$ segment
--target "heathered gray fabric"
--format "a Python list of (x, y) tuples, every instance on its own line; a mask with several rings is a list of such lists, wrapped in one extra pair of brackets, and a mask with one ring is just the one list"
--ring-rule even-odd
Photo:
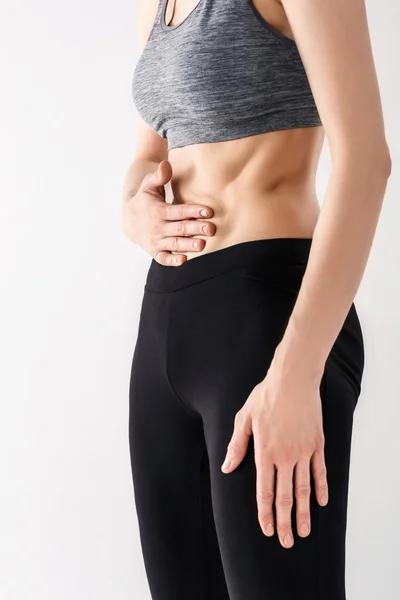
[(296, 43), (273, 28), (265, 21), (254, 6), (252, 0), (202, 0), (184, 20), (172, 27), (165, 24), (166, 0), (159, 0), (156, 16), (146, 44), (135, 67), (132, 83), (133, 100), (140, 115), (161, 136), (167, 139), (169, 149), (197, 143), (224, 141), (276, 130), (322, 125)]

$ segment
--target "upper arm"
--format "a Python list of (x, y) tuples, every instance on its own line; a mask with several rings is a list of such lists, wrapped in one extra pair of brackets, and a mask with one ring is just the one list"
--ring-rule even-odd
[[(139, 114), (137, 114), (137, 133), (136, 156), (150, 158), (156, 161), (166, 160), (168, 156), (168, 147), (167, 140), (163, 138), (145, 122)], [(158, 5), (158, 0), (140, 0), (139, 8), (138, 29), (138, 36), (140, 49), (143, 50), (146, 43), (155, 19)]]
[(384, 130), (384, 125), (380, 95), (374, 63), (364, 0), (284, 0), (280, 0), (284, 8), (306, 71), (315, 100), (328, 140), (333, 160), (339, 153), (359, 150), (365, 153), (388, 154)]
[(139, 44), (142, 50), (146, 43), (151, 29), (154, 22), (157, 11), (158, 4), (158, 0), (140, 0), (139, 5), (138, 33)]

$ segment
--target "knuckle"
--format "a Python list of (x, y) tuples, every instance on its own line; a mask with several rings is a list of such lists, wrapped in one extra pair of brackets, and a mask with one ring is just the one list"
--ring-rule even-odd
[(164, 252), (167, 250), (164, 238), (163, 238), (159, 236), (154, 236), (152, 242), (152, 246), (155, 250), (160, 252)]
[(282, 471), (283, 472), (292, 472), (295, 465), (296, 461), (292, 459), (288, 456), (282, 456), (282, 453), (278, 452), (276, 452), (272, 455), (274, 456), (274, 461), (277, 467), (277, 469)]
[(272, 512), (264, 510), (263, 509), (262, 507), (259, 507), (258, 514), (258, 520), (261, 526), (266, 526), (269, 524), (273, 524), (275, 520)]
[(309, 512), (299, 512), (296, 516), (298, 522), (302, 523), (304, 522), (308, 522), (310, 518), (310, 516)]
[(291, 508), (293, 504), (293, 498), (291, 495), (287, 494), (283, 494), (279, 495), (279, 493), (276, 498), (276, 505), (280, 508)]
[(293, 467), (296, 461), (295, 458), (293, 449), (289, 446), (285, 446), (276, 449), (275, 453), (277, 454), (278, 458), (278, 463), (280, 467), (288, 468)]
[(239, 427), (242, 425), (243, 421), (243, 415), (241, 411), (238, 411), (235, 416), (234, 421), (234, 425), (235, 427)]
[(148, 185), (152, 183), (153, 179), (153, 174), (151, 173), (146, 173), (143, 178), (141, 186), (143, 187), (147, 187)]
[(317, 449), (318, 452), (318, 447), (317, 447), (315, 442), (307, 444), (305, 444), (302, 449), (301, 456), (305, 458), (309, 461), (310, 461), (312, 456)]
[(311, 492), (311, 486), (307, 484), (300, 484), (295, 487), (295, 489), (296, 497), (301, 498), (306, 498), (310, 496)]
[(292, 453), (288, 453), (283, 455), (279, 462), (279, 465), (285, 469), (291, 469), (295, 466), (296, 461)]
[(318, 481), (324, 481), (326, 478), (327, 473), (325, 465), (321, 467), (319, 467), (314, 470), (314, 478)]
[(172, 238), (172, 244), (171, 242), (172, 250), (173, 251), (178, 251), (179, 249), (179, 237), (176, 236)]
[(154, 203), (152, 206), (151, 211), (151, 215), (154, 223), (155, 222), (162, 221), (167, 215), (167, 209), (163, 204), (159, 203)]
[(158, 241), (160, 237), (161, 231), (161, 227), (158, 221), (153, 221), (150, 226), (148, 232), (151, 240)]
[(176, 259), (175, 259), (174, 255), (170, 254), (169, 253), (167, 260), (167, 265), (170, 266), (175, 266), (176, 263), (175, 262)]
[(182, 220), (185, 219), (186, 212), (185, 209), (184, 205), (175, 205), (175, 213), (176, 217), (178, 220)]
[(283, 521), (282, 523), (278, 523), (277, 529), (278, 529), (279, 536), (280, 536), (282, 540), (287, 534), (291, 534), (292, 532), (291, 523), (287, 521)]
[(275, 494), (273, 490), (269, 490), (265, 489), (266, 490), (261, 490), (256, 494), (257, 498), (257, 501), (261, 504), (271, 504), (275, 498)]
[(325, 437), (323, 433), (322, 432), (318, 434), (317, 434), (315, 442), (316, 444), (317, 449), (321, 450), (324, 448), (325, 442)]
[(161, 205), (162, 207), (162, 214), (163, 218), (167, 221), (171, 221), (175, 220), (174, 211), (174, 206), (173, 206), (169, 203), (165, 203)]
[(263, 432), (252, 419), (252, 428), (254, 432), (254, 436), (256, 445), (256, 461), (263, 460), (275, 462), (273, 460), (273, 451), (270, 446), (267, 436), (263, 435)]
[(235, 439), (237, 438), (232, 438), (228, 445), (228, 452), (232, 455), (236, 454), (240, 449), (240, 445), (239, 440)]
[(263, 413), (256, 411), (258, 410), (254, 409), (252, 415), (252, 419), (254, 423), (254, 427), (259, 431), (262, 431), (263, 427), (264, 424), (265, 426), (265, 417), (261, 414)]
[(324, 484), (320, 484), (316, 487), (318, 487), (318, 492), (321, 494), (327, 494), (328, 490), (328, 487), (326, 483), (322, 483)]
[(184, 236), (186, 233), (186, 225), (185, 221), (177, 221), (176, 224), (176, 231), (178, 236)]

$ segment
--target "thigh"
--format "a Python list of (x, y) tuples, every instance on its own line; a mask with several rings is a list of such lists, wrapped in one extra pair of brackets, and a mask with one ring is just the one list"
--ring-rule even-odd
[(172, 388), (165, 371), (166, 327), (168, 320), (169, 298), (161, 294), (146, 293), (141, 314), (138, 336), (133, 360), (130, 387), (129, 442), (136, 508), (145, 567), (153, 600), (202, 600), (206, 597), (212, 600), (228, 600), (215, 529), (211, 504), (209, 468), (201, 417), (187, 408)]
[(229, 475), (222, 473), (221, 467), (232, 432), (235, 413), (245, 399), (231, 390), (229, 396), (215, 397), (215, 404), (218, 408), (214, 414), (209, 414), (205, 422), (205, 433), (210, 456), (211, 481), (214, 515), (229, 592), (232, 600), (345, 600), (345, 543), (350, 451), (354, 400), (354, 392), (336, 372), (327, 368), (321, 386), (325, 439), (325, 454), (330, 495), (328, 505), (324, 507), (319, 506), (316, 499), (313, 481), (310, 503), (311, 517), (311, 533), (305, 539), (298, 536), (295, 524), (296, 501), (292, 513), (294, 546), (288, 549), (282, 547), (276, 534), (271, 538), (264, 536), (258, 522), (256, 495), (256, 471), (252, 438), (245, 458), (239, 467)]
[(168, 371), (191, 407), (202, 415), (205, 435), (210, 461), (211, 485), (214, 516), (230, 600), (345, 600), (344, 577), (345, 536), (350, 445), (355, 394), (344, 372), (328, 361), (321, 387), (321, 394), (326, 442), (325, 448), (330, 496), (327, 507), (318, 507), (313, 484), (311, 498), (311, 534), (306, 538), (299, 538), (294, 526), (295, 545), (288, 549), (281, 546), (276, 534), (271, 538), (264, 536), (258, 522), (256, 499), (256, 473), (253, 445), (251, 441), (246, 457), (238, 469), (228, 475), (222, 473), (221, 467), (233, 429), (234, 418), (256, 384), (264, 378), (279, 342), (284, 332), (296, 299), (299, 281), (290, 286), (291, 277), (258, 278), (247, 273), (232, 273), (202, 283), (176, 295), (171, 316), (171, 333), (175, 357)]

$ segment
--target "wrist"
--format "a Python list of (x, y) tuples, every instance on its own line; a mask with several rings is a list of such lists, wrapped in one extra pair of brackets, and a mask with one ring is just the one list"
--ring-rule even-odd
[(303, 384), (318, 388), (320, 384), (324, 371), (325, 365), (325, 361), (322, 356), (316, 356), (307, 348), (307, 344), (292, 340), (289, 344), (287, 338), (281, 341), (276, 348), (270, 367), (282, 382), (286, 381), (297, 382), (299, 385)]

